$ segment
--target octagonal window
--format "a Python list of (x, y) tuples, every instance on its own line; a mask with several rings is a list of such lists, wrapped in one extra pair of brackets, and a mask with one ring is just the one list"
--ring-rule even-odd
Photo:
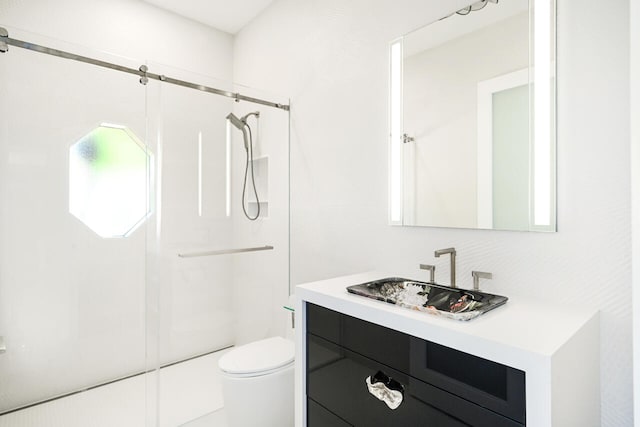
[(122, 126), (107, 124), (101, 124), (70, 147), (69, 162), (69, 211), (98, 235), (105, 238), (125, 237), (135, 230), (147, 217), (149, 212), (148, 193), (148, 173), (149, 155), (144, 145), (131, 130)]

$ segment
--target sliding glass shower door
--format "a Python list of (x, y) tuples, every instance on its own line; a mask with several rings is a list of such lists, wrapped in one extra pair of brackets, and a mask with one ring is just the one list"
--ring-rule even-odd
[[(289, 111), (249, 102), (236, 102), (231, 98), (156, 81), (148, 83), (149, 146), (155, 160), (152, 178), (153, 216), (147, 224), (147, 286), (154, 309), (151, 322), (157, 323), (154, 355), (158, 391), (156, 405), (157, 425), (162, 427), (201, 426), (226, 427), (221, 381), (217, 360), (233, 346), (274, 335), (284, 335), (289, 315), (282, 307), (288, 303), (289, 285)], [(151, 62), (150, 70), (210, 87), (263, 99), (274, 99), (271, 95)], [(226, 119), (231, 113), (247, 122), (251, 138), (247, 142), (254, 157), (248, 159), (243, 133)]]
[[(289, 299), (289, 116), (287, 99), (153, 63), (145, 64), (151, 73), (172, 77), (146, 80), (137, 74), (140, 63), (10, 29), (10, 36), (129, 68), (124, 72), (13, 46), (0, 56), (0, 427), (87, 427), (225, 426), (224, 399), (216, 360), (233, 346), (277, 335), (291, 337), (289, 312), (284, 309)], [(243, 95), (222, 96), (208, 87)], [(236, 129), (227, 117), (235, 117), (244, 124)], [(171, 78), (195, 83), (184, 85), (170, 83)]]
[[(134, 76), (13, 47), (0, 56), (0, 334), (2, 341), (0, 356), (0, 426), (145, 426), (146, 388), (144, 376), (134, 377), (146, 370), (146, 226), (141, 226), (149, 217), (148, 191), (149, 161), (146, 139), (145, 89)], [(23, 36), (50, 45), (56, 42), (11, 30), (13, 36)], [(125, 60), (100, 54), (101, 58), (137, 68)], [(99, 55), (74, 46), (68, 49), (93, 56)], [(112, 388), (90, 388), (111, 382)], [(129, 380), (112, 383), (128, 376)]]
[[(154, 308), (157, 336), (148, 338), (157, 344), (152, 354), (157, 370), (158, 399), (157, 403), (157, 426), (177, 426), (214, 410), (221, 397), (210, 376), (214, 367), (193, 359), (233, 345), (234, 314), (231, 305), (233, 274), (231, 262), (223, 257), (189, 257), (195, 252), (231, 246), (233, 226), (225, 204), (228, 187), (226, 129), (224, 118), (233, 107), (234, 100), (200, 91), (151, 80), (148, 85), (148, 110), (151, 150), (154, 154), (152, 185), (154, 197), (152, 203), (154, 215), (147, 224), (148, 247), (148, 287)], [(222, 87), (225, 83), (156, 64), (149, 64), (150, 70), (213, 87)]]

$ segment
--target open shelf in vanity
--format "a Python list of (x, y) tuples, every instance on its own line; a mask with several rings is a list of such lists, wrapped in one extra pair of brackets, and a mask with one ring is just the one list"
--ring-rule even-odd
[[(303, 285), (297, 288), (298, 304), (297, 406), (296, 427), (420, 425), (453, 426), (599, 426), (599, 378), (598, 315), (595, 311), (571, 312), (550, 308), (538, 308), (515, 298), (506, 305), (469, 322), (459, 322), (401, 309), (379, 302), (347, 294), (345, 286), (385, 276), (378, 273), (367, 273)], [(390, 388), (377, 397), (369, 389), (373, 377), (379, 384), (389, 380)], [(395, 410), (384, 403), (390, 399), (399, 399), (400, 403)]]

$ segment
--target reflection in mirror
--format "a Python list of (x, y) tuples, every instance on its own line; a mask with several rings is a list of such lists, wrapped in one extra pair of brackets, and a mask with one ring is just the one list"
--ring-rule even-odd
[(392, 224), (405, 225), (511, 230), (555, 231), (555, 8), (552, 0), (484, 0), (476, 3), (396, 40), (391, 45), (390, 92), (390, 219)]

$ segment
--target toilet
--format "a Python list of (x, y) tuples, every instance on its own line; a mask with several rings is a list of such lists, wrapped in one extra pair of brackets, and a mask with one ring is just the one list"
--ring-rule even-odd
[(222, 379), (223, 394), (225, 411), (229, 427), (294, 427), (294, 367), (295, 345), (291, 340), (276, 336), (237, 347), (222, 356), (219, 360), (218, 364)]

